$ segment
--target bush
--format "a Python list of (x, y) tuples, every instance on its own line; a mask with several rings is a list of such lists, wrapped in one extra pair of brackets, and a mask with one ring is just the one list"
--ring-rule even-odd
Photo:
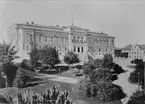
[(66, 91), (62, 93), (55, 87), (53, 86), (50, 90), (50, 88), (43, 93), (42, 94), (38, 94), (31, 92), (33, 91), (27, 90), (23, 95), (21, 92), (17, 92), (17, 97), (13, 99), (12, 100), (13, 103), (16, 104), (73, 104), (72, 101), (69, 100), (68, 95), (69, 95), (68, 91)]
[(112, 63), (112, 67), (111, 65), (113, 72), (111, 73), (118, 74), (125, 72), (124, 71), (122, 68), (122, 67), (115, 63)]
[(86, 77), (90, 75), (88, 74), (91, 74), (92, 71), (95, 70), (95, 65), (94, 67), (93, 63), (89, 62), (87, 63), (85, 63), (83, 67), (84, 71), (84, 73)]
[(111, 54), (105, 54), (103, 58), (102, 67), (105, 68), (109, 68), (110, 70), (111, 66), (112, 62), (113, 64), (113, 58)]
[(97, 83), (97, 81), (102, 79), (103, 80), (110, 80), (112, 75), (109, 69), (97, 68), (99, 69), (97, 69), (93, 71), (89, 74), (89, 78), (92, 83)]
[(27, 70), (31, 71), (35, 71), (32, 66), (30, 62), (27, 60), (26, 59), (22, 60), (22, 62), (20, 63), (20, 67)]
[(142, 89), (142, 91), (136, 90), (138, 91), (134, 92), (130, 98), (130, 99), (127, 104), (145, 104), (145, 98), (144, 100), (145, 96), (145, 95)]
[(94, 60), (94, 66), (97, 68), (101, 67), (103, 63), (103, 60), (101, 59), (98, 59)]
[(18, 68), (14, 65), (10, 63), (7, 63), (3, 64), (3, 71), (7, 78), (7, 87), (11, 87), (15, 76)]
[(97, 96), (96, 94), (97, 99), (99, 99), (101, 101), (114, 101), (119, 100), (125, 97), (126, 96), (121, 87), (113, 84), (112, 83), (108, 81), (100, 80), (97, 84), (96, 88), (97, 90)]
[(130, 63), (134, 64), (138, 64), (144, 61), (141, 59), (135, 59), (130, 62)]
[(17, 73), (13, 82), (13, 85), (14, 87), (23, 88), (28, 84), (30, 77), (25, 75), (22, 69), (20, 67), (17, 71)]
[(82, 81), (81, 82), (77, 84), (77, 90), (79, 91), (77, 91), (79, 95), (87, 97), (92, 97), (96, 98), (101, 101), (114, 101), (119, 100), (125, 97), (126, 96), (121, 87), (113, 84), (110, 81), (100, 80), (96, 83), (94, 84), (91, 82), (87, 80), (84, 80)]

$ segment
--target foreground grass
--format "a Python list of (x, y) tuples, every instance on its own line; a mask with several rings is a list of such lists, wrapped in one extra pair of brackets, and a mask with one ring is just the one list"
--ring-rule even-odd
[(0, 89), (0, 95), (1, 93), (4, 97), (4, 98), (8, 99), (10, 97), (8, 96), (14, 97), (16, 96), (16, 92), (19, 90), (19, 91), (24, 92), (28, 89), (29, 89), (33, 90), (31, 91), (37, 93), (41, 93), (45, 91), (47, 89), (53, 86), (54, 85), (60, 89), (62, 91), (68, 90), (70, 93), (70, 95), (69, 95), (71, 99), (72, 100), (77, 103), (74, 104), (122, 104), (121, 101), (113, 102), (101, 102), (96, 99), (91, 98), (87, 98), (79, 96), (76, 91), (76, 88), (74, 84), (62, 83), (63, 82), (49, 81), (51, 80), (47, 81), (46, 83), (36, 85), (36, 86), (24, 88), (18, 89), (19, 88), (13, 88), (15, 87), (8, 88)]

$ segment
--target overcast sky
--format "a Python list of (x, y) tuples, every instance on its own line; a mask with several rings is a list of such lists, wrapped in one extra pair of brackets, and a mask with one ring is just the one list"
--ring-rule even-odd
[(118, 46), (123, 46), (129, 44), (145, 44), (145, 2), (140, 0), (134, 0), (122, 1), (116, 0), (118, 1), (111, 0), (109, 1), (105, 0), (101, 1), (79, 0), (52, 0), (54, 1), (48, 0), (36, 0), (38, 1), (30, 0), (9, 0), (3, 1), (5, 0), (0, 0), (0, 39), (7, 39), (6, 34), (8, 26), (9, 27), (15, 23), (25, 23), (28, 21), (33, 21), (37, 24), (48, 25), (59, 25), (64, 26), (73, 24), (72, 23), (72, 14), (73, 12), (73, 16), (74, 24), (81, 27), (89, 29), (93, 31), (99, 32), (104, 31), (102, 32), (106, 33), (111, 36), (115, 36), (115, 44), (118, 48)]

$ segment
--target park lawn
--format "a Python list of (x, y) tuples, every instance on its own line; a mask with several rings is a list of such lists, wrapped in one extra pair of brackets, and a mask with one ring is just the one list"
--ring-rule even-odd
[[(9, 96), (15, 97), (16, 95), (17, 90), (22, 91), (20, 92), (24, 92), (28, 89), (30, 89), (33, 91), (31, 92), (37, 93), (41, 93), (45, 91), (47, 89), (53, 86), (54, 85), (60, 89), (62, 91), (66, 91), (67, 89), (70, 93), (70, 95), (69, 95), (71, 100), (75, 101), (73, 102), (80, 100), (78, 101), (85, 102), (81, 104), (121, 104), (122, 104), (120, 100), (118, 103), (116, 102), (108, 102), (104, 103), (106, 102), (101, 102), (96, 99), (90, 98), (88, 98), (82, 97), (78, 95), (74, 86), (76, 85), (62, 82), (51, 81), (49, 80), (45, 83), (39, 84), (35, 86), (24, 88), (19, 89), (17, 88), (12, 87), (8, 88), (0, 89), (0, 94), (2, 94), (7, 100)], [(76, 104), (80, 104), (82, 103), (78, 103)]]

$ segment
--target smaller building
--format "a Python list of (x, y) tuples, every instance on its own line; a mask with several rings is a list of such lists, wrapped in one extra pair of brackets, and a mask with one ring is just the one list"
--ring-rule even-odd
[(139, 45), (137, 44), (133, 45), (129, 44), (131, 45), (127, 45), (127, 46), (122, 48), (122, 54), (124, 52), (128, 53), (128, 58), (131, 59), (143, 59), (145, 56), (145, 44)]

